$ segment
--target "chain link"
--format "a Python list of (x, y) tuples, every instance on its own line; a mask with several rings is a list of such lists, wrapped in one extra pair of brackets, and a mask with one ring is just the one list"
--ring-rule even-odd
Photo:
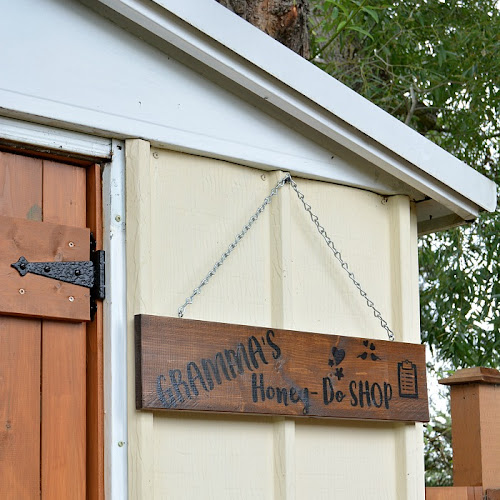
[(201, 289), (205, 286), (218, 269), (224, 262), (256, 221), (267, 205), (271, 203), (272, 197), (276, 196), (278, 192), (291, 178), (290, 174), (287, 174), (284, 178), (279, 181), (255, 212), (241, 231), (216, 263), (210, 271), (200, 283), (193, 291), (191, 295), (187, 298), (182, 306), (178, 310), (178, 317), (182, 319), (186, 307), (191, 304), (195, 296), (201, 293)]
[(366, 301), (367, 306), (372, 309), (375, 317), (379, 320), (381, 325), (386, 331), (390, 341), (394, 341), (395, 339), (393, 331), (389, 327), (387, 322), (383, 318), (380, 312), (376, 308), (373, 301), (370, 300), (366, 293), (362, 288), (360, 284), (356, 279), (353, 272), (349, 270), (347, 262), (343, 260), (342, 256), (339, 250), (337, 250), (332, 240), (331, 240), (323, 226), (319, 222), (318, 217), (312, 212), (312, 208), (304, 199), (303, 193), (299, 190), (297, 185), (290, 175), (289, 180), (291, 185), (305, 209), (309, 214), (312, 221), (315, 225), (319, 233), (323, 238), (335, 257), (339, 262), (349, 278), (358, 290), (360, 294)]
[(204, 287), (256, 221), (267, 205), (271, 203), (273, 197), (277, 195), (279, 190), (287, 183), (291, 185), (309, 216), (337, 260), (361, 295), (365, 300), (368, 307), (372, 309), (374, 315), (380, 322), (382, 328), (386, 330), (389, 340), (394, 342), (395, 338), (393, 331), (389, 328), (388, 324), (383, 318), (380, 312), (356, 279), (354, 273), (349, 270), (347, 262), (343, 260), (341, 253), (337, 249), (324, 228), (319, 222), (318, 218), (312, 211), (312, 207), (304, 200), (304, 196), (288, 172), (276, 185), (255, 212), (241, 231), (209, 272), (183, 304), (178, 310), (178, 315), (181, 319), (184, 314), (186, 307), (192, 303), (195, 296), (201, 293), (202, 286)]

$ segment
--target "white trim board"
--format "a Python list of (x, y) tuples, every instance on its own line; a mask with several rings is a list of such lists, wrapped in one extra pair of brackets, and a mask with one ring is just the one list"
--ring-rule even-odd
[(58, 129), (38, 124), (7, 118), (0, 116), (0, 141), (4, 143), (11, 143), (24, 145), (55, 154), (59, 153), (91, 159), (96, 162), (112, 158), (112, 140), (81, 133)]
[(201, 64), (198, 70), (204, 75), (215, 80), (222, 78), (235, 84), (246, 93), (250, 102), (272, 114), (277, 110), (294, 122), (327, 140), (346, 148), (388, 173), (443, 205), (464, 220), (472, 220), (482, 210), (494, 211), (496, 204), (496, 185), (486, 178), (288, 49), (211, 0), (185, 1), (177, 0), (85, 0), (85, 3), (97, 9), (106, 7), (108, 17), (135, 33), (139, 32), (149, 42), (165, 50), (171, 47), (176, 58), (187, 57)]
[(104, 232), (103, 245), (107, 256), (106, 271), (106, 297), (104, 304), (104, 434), (105, 497), (111, 499), (128, 499), (128, 439), (127, 398), (127, 334), (126, 289), (125, 208), (125, 144), (120, 141), (113, 141), (113, 161), (105, 165), (103, 172), (103, 220)]

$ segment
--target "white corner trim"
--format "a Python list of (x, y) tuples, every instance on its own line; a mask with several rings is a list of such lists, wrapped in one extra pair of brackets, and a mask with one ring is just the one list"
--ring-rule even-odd
[(113, 161), (105, 165), (103, 173), (103, 199), (104, 249), (106, 253), (106, 298), (104, 302), (104, 372), (105, 448), (104, 452), (105, 472), (105, 497), (111, 499), (128, 499), (128, 441), (127, 418), (127, 340), (126, 293), (125, 198), (125, 148), (123, 142), (113, 140)]
[(481, 210), (493, 211), (496, 206), (496, 185), (491, 181), (305, 60), (244, 21), (212, 0), (185, 1), (181, 0), (84, 0), (88, 4), (104, 5), (113, 11), (113, 16), (126, 19), (131, 30), (130, 22), (202, 64), (204, 74), (223, 75), (242, 88), (262, 107), (277, 108), (290, 117), (330, 140), (347, 148), (393, 176), (441, 203), (465, 220), (475, 218)]
[(55, 153), (60, 152), (100, 160), (111, 158), (111, 140), (81, 133), (69, 131), (33, 123), (2, 117), (0, 115), (0, 141), (25, 144)]

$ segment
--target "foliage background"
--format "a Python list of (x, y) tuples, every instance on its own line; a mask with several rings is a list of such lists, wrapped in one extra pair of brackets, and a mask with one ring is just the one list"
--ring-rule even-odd
[[(311, 62), (499, 184), (500, 134), (500, 3), (496, 0), (407, 0), (390, 3), (383, 0), (310, 0)], [(500, 282), (500, 210), (493, 214), (484, 213), (471, 225), (422, 237), (419, 243), (421, 322), (422, 340), (429, 345), (437, 363), (449, 369), (472, 366), (500, 367)], [(445, 411), (435, 410), (425, 433), (427, 484), (436, 486), (451, 485), (451, 422)], [(430, 366), (435, 376), (443, 376), (443, 369)]]
[[(397, 1), (391, 4), (378, 0), (312, 0), (310, 21), (311, 41), (311, 61), (362, 95), (496, 182), (500, 183), (499, 152), (500, 122), (500, 13), (496, 0), (465, 1), (413, 0)], [(500, 215), (498, 211), (494, 214), (483, 214), (474, 225), (424, 237), (420, 242), (421, 303), (422, 309), (421, 323), (423, 340), (429, 344), (439, 359), (448, 360), (455, 367), (479, 365), (496, 367), (500, 366), (500, 313), (498, 307), (500, 295), (499, 273)]]

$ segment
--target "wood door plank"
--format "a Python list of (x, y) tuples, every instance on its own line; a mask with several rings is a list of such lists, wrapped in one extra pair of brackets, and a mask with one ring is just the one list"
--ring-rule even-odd
[[(42, 498), (61, 498), (84, 499), (86, 495), (86, 371), (86, 327), (84, 323), (72, 324), (44, 320), (42, 328)], [(86, 172), (82, 168), (44, 160), (43, 177), (43, 207), (44, 221), (53, 223), (85, 227), (86, 223)]]
[(86, 173), (85, 169), (80, 167), (44, 160), (43, 165), (43, 221), (80, 227), (86, 227)]
[[(87, 497), (96, 500), (104, 500), (104, 408), (103, 385), (103, 333), (102, 302), (98, 301), (96, 314), (94, 320), (87, 324)], [(99, 165), (95, 165), (87, 169), (87, 225), (95, 236), (97, 249), (102, 249), (102, 207), (101, 174)]]
[(51, 499), (85, 499), (86, 452), (85, 399), (85, 351), (86, 347), (85, 334), (85, 326), (81, 324), (71, 324), (44, 320), (42, 328), (42, 341), (43, 345), (42, 360), (42, 452), (41, 456), (42, 470), (42, 498)]
[(27, 157), (9, 153), (0, 152), (0, 214), (6, 216), (21, 218), (38, 221), (42, 221), (42, 160)]
[(90, 319), (89, 308), (90, 289), (29, 273), (22, 277), (12, 266), (22, 255), (30, 262), (44, 262), (89, 260), (89, 229), (0, 216), (0, 313), (12, 315), (33, 316), (48, 318), (66, 319), (72, 321), (84, 321)]
[[(16, 318), (0, 317), (0, 497), (8, 499), (29, 499), (38, 497), (40, 492), (40, 367), (41, 321)], [(41, 220), (42, 214), (42, 161), (0, 151), (0, 215), (22, 219)], [(0, 255), (4, 256), (4, 249), (1, 248)], [(0, 302), (4, 303), (5, 297), (1, 296)], [(0, 292), (4, 290), (4, 286), (0, 284)], [(0, 230), (5, 226), (0, 222)]]
[(31, 499), (39, 496), (40, 474), (40, 356), (40, 320), (35, 320), (1, 317), (0, 322), (0, 498), (8, 500)]

